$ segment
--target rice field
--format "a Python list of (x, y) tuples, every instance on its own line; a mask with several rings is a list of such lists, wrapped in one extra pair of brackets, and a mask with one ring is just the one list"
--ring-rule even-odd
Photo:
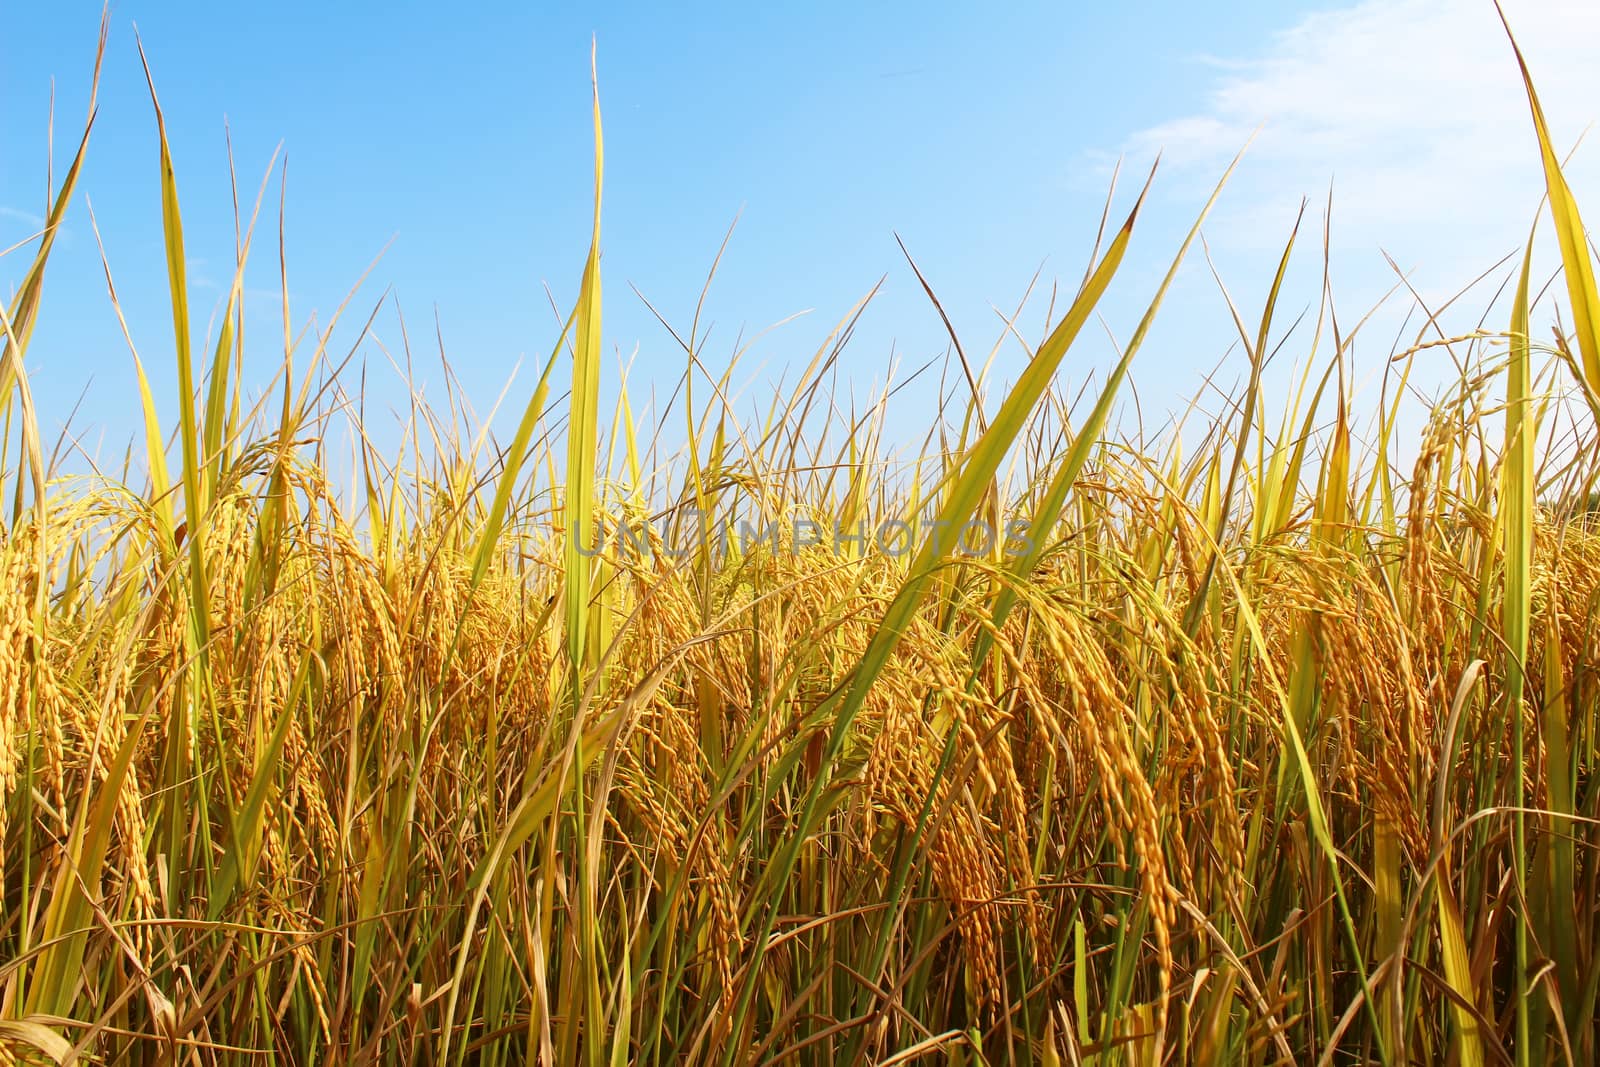
[[(144, 432), (123, 469), (67, 476), (46, 462), (25, 360), (53, 241), (92, 139), (87, 128), (42, 234), (26, 245), (3, 322), (0, 576), (0, 1063), (832, 1064), (1587, 1064), (1600, 1057), (1600, 786), (1596, 769), (1600, 607), (1600, 305), (1590, 247), (1529, 79), (1529, 138), (1548, 179), (1540, 233), (1558, 239), (1565, 273), (1547, 289), (1522, 257), (1493, 319), (1464, 337), (1423, 329), (1393, 354), (1378, 411), (1353, 411), (1347, 353), (1356, 327), (1325, 304), (1293, 341), (1302, 375), (1286, 398), (1263, 386), (1283, 275), (1237, 314), (1246, 378), (1210, 423), (1160, 436), (1113, 419), (1171, 272), (1114, 366), (1082, 394), (1060, 372), (1139, 229), (1140, 201), (1118, 192), (1087, 272), (1004, 395), (985, 394), (987, 366), (959, 353), (910, 461), (891, 437), (891, 392), (854, 406), (834, 389), (856, 307), (756, 422), (733, 416), (726, 369), (688, 328), (677, 407), (637, 427), (626, 393), (602, 409), (601, 111), (595, 100), (595, 221), (578, 300), (505, 441), (415, 397), (403, 450), (388, 454), (361, 435), (353, 486), (327, 444), (348, 424), (356, 381), (324, 330), (244, 337), (242, 287), (247, 256), (281, 261), (281, 220), (242, 197), (241, 246), (226, 310), (202, 345), (191, 315), (177, 183), (164, 130), (159, 143), (178, 389), (175, 425), (143, 385)], [(1446, 350), (1461, 375), (1413, 439), (1397, 417), (1407, 375)], [(259, 404), (239, 386), (245, 363), (280, 368)], [(1319, 234), (1284, 234), (1283, 259), (1322, 256)]]

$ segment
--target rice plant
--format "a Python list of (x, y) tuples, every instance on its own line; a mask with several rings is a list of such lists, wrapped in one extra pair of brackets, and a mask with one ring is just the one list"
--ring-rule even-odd
[[(137, 351), (144, 437), (123, 469), (68, 475), (45, 460), (26, 365), (50, 253), (91, 141), (92, 111), (40, 235), (7, 255), (29, 258), (3, 316), (0, 595), (0, 1062), (736, 1064), (1593, 1063), (1600, 1054), (1600, 789), (1596, 769), (1600, 304), (1587, 236), (1529, 76), (1526, 94), (1565, 280), (1541, 300), (1529, 250), (1514, 273), (1506, 321), (1457, 338), (1424, 331), (1392, 354), (1380, 411), (1354, 410), (1349, 359), (1359, 329), (1322, 302), (1287, 399), (1269, 393), (1262, 372), (1286, 332), (1275, 309), (1287, 267), (1311, 242), (1295, 228), (1252, 322), (1236, 311), (1248, 380), (1197, 432), (1128, 426), (1113, 418), (1147, 332), (1227, 177), (1204, 206), (1103, 385), (1077, 396), (1058, 374), (1138, 234), (1142, 192), (1107, 227), (1014, 386), (989, 396), (989, 368), (958, 355), (913, 457), (894, 447), (895, 383), (860, 407), (833, 390), (859, 304), (758, 420), (739, 418), (697, 325), (674, 333), (686, 354), (679, 389), (653, 425), (637, 426), (626, 388), (602, 411), (601, 108), (595, 91), (594, 225), (576, 301), (506, 444), (461, 412), (414, 394), (401, 450), (386, 455), (365, 433), (333, 328), (292, 329), (280, 213), (273, 243), (269, 185), (240, 216), (237, 262), (213, 338), (197, 343), (174, 161), (148, 67), (157, 131), (179, 420), (166, 426)], [(1399, 398), (1412, 366), (1443, 348), (1462, 370), (1416, 441), (1400, 440)], [(275, 242), (284, 311), (282, 345), (244, 334), (244, 267)], [(331, 442), (347, 431), (358, 441), (355, 484), (335, 473)], [(241, 387), (245, 363), (279, 370), (259, 403)]]

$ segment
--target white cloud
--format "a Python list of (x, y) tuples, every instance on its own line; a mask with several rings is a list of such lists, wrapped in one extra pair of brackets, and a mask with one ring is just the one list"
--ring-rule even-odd
[[(30, 249), (23, 258), (30, 264), (32, 253), (36, 248), (33, 242), (44, 230), (48, 221), (46, 217), (31, 211), (6, 205), (0, 205), (0, 252), (15, 252), (19, 246)], [(72, 241), (73, 233), (71, 228), (63, 224), (56, 229), (56, 240), (60, 245)]]
[[(1350, 7), (1311, 15), (1277, 36), (1257, 58), (1212, 60), (1220, 78), (1198, 108), (1136, 134), (1122, 149), (1136, 160), (1160, 152), (1180, 173), (1209, 181), (1259, 126), (1260, 132), (1208, 233), (1215, 244), (1249, 247), (1282, 243), (1289, 214), (1303, 195), (1319, 201), (1333, 181), (1335, 247), (1364, 253), (1373, 286), (1383, 274), (1379, 245), (1444, 289), (1469, 277), (1523, 241), (1543, 187), (1527, 104), (1511, 48), (1490, 0), (1369, 0)], [(1600, 114), (1600, 4), (1592, 0), (1505, 0), (1506, 12), (1529, 64), (1560, 151), (1570, 148)], [(1600, 146), (1585, 143), (1569, 171), (1581, 204), (1600, 219)]]
[(36, 214), (9, 206), (0, 205), (0, 217), (16, 219), (37, 227), (42, 227), (45, 221), (43, 217)]
[[(1134, 173), (1161, 151), (1164, 176), (1157, 183), (1162, 209), (1183, 226), (1233, 155), (1257, 134), (1205, 231), (1222, 276), (1248, 319), (1259, 307), (1301, 198), (1311, 201), (1295, 266), (1280, 306), (1280, 332), (1301, 307), (1314, 310), (1320, 293), (1322, 207), (1332, 183), (1332, 281), (1342, 323), (1347, 331), (1397, 280), (1383, 253), (1390, 254), (1433, 309), (1505, 255), (1521, 249), (1544, 191), (1544, 179), (1521, 74), (1492, 0), (1348, 0), (1343, 6), (1304, 17), (1250, 56), (1197, 56), (1214, 78), (1206, 94), (1118, 146)], [(1559, 153), (1584, 140), (1566, 171), (1591, 228), (1600, 222), (1600, 113), (1600, 0), (1502, 0), (1532, 74)], [(1402, 292), (1368, 322), (1354, 356), (1357, 410), (1372, 413), (1392, 344), (1409, 345), (1426, 326)], [(1190, 317), (1164, 348), (1172, 364), (1149, 392), (1187, 398), (1197, 372), (1193, 351), (1220, 353), (1204, 312), (1218, 301), (1208, 273), (1194, 268)], [(1473, 329), (1513, 262), (1453, 307), (1440, 324), (1451, 335)], [(1421, 356), (1410, 387), (1423, 396), (1435, 396), (1456, 380), (1455, 367), (1442, 349)], [(1423, 406), (1413, 402), (1404, 409), (1398, 436), (1403, 467), (1420, 435)], [(1535, 268), (1541, 280), (1558, 267), (1559, 257), (1546, 213), (1538, 238)], [(1505, 326), (1509, 295), (1503, 292), (1485, 324), (1492, 329)], [(1279, 367), (1278, 402), (1287, 401), (1289, 367)], [(1287, 361), (1304, 357), (1309, 345), (1290, 345)], [(1534, 314), (1549, 322), (1555, 308), (1546, 305)]]

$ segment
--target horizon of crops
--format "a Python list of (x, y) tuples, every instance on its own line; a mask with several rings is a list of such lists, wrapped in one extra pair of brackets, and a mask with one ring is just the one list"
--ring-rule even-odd
[[(414, 399), (398, 455), (358, 439), (358, 485), (338, 485), (324, 440), (352, 385), (324, 330), (297, 335), (285, 307), (282, 339), (244, 335), (243, 270), (283, 233), (245, 209), (235, 274), (215, 340), (194, 343), (177, 183), (163, 126), (158, 137), (178, 388), (176, 426), (164, 424), (136, 353), (146, 434), (122, 470), (65, 478), (46, 462), (24, 366), (52, 244), (90, 145), (91, 117), (26, 271), (3, 316), (0, 560), (0, 1063), (985, 1063), (1592, 1063), (1600, 1052), (1597, 606), (1600, 602), (1600, 305), (1587, 238), (1528, 78), (1527, 89), (1565, 280), (1541, 291), (1526, 253), (1512, 272), (1510, 318), (1457, 338), (1427, 327), (1389, 363), (1373, 436), (1355, 432), (1347, 360), (1358, 329), (1322, 300), (1293, 394), (1273, 404), (1260, 378), (1285, 329), (1275, 306), (1290, 258), (1322, 253), (1297, 225), (1255, 320), (1235, 311), (1250, 376), (1197, 441), (1116, 432), (1111, 417), (1163, 295), (1200, 231), (1208, 201), (1105, 382), (1077, 397), (1055, 377), (1134, 240), (1143, 195), (1104, 224), (1089, 269), (1004, 396), (985, 402), (988, 366), (959, 351), (909, 470), (887, 439), (893, 388), (857, 407), (832, 392), (857, 306), (760, 420), (738, 419), (691, 323), (675, 411), (637, 427), (624, 386), (614, 411), (600, 410), (602, 115), (595, 91), (595, 219), (578, 298), (507, 443)], [(1461, 370), (1414, 443), (1397, 440), (1402, 388), (1418, 357), (1442, 348)], [(239, 386), (244, 361), (280, 364), (275, 386), (252, 408)], [(666, 460), (655, 446), (671, 419), (688, 444)]]

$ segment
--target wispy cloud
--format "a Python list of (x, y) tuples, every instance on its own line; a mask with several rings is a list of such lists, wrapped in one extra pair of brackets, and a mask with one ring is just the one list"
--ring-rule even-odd
[(20, 221), (32, 230), (39, 230), (43, 228), (46, 220), (43, 216), (10, 206), (0, 205), (0, 218)]
[(22, 210), (22, 208), (10, 208), (10, 206), (0, 205), (0, 218), (13, 219), (20, 219), (31, 226), (43, 226), (45, 222), (45, 216)]
[[(1210, 60), (1219, 77), (1199, 107), (1135, 134), (1120, 150), (1136, 160), (1160, 153), (1181, 173), (1210, 179), (1259, 127), (1260, 132), (1211, 232), (1222, 239), (1247, 244), (1282, 242), (1286, 217), (1302, 196), (1320, 197), (1333, 182), (1335, 234), (1346, 247), (1387, 248), (1405, 265), (1443, 270), (1452, 281), (1468, 268), (1481, 268), (1525, 238), (1542, 186), (1526, 102), (1508, 41), (1489, 0), (1371, 0), (1310, 16), (1274, 38), (1259, 57)], [(1600, 114), (1600, 6), (1592, 0), (1506, 0), (1506, 11), (1530, 64), (1558, 141), (1568, 148)], [(1600, 188), (1599, 146), (1581, 149), (1572, 172), (1577, 189)]]

